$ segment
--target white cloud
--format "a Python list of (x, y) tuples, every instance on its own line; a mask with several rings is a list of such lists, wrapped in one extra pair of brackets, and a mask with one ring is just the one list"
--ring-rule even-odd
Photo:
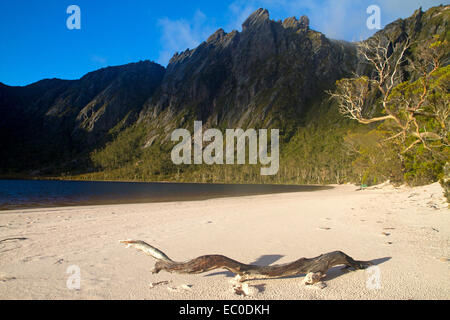
[(161, 41), (162, 49), (159, 53), (158, 64), (166, 65), (175, 52), (179, 52), (197, 47), (201, 42), (206, 40), (209, 35), (213, 33), (215, 29), (210, 23), (205, 15), (199, 10), (197, 10), (193, 18), (189, 20), (185, 19), (172, 20), (166, 17), (166, 18), (159, 19), (158, 24), (162, 29), (162, 34)]

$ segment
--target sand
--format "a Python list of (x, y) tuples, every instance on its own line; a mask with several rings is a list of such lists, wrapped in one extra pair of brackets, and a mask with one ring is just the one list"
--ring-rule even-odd
[[(203, 201), (55, 208), (8, 211), (0, 211), (0, 299), (342, 299), (450, 299), (450, 212), (444, 200), (439, 184), (415, 188), (395, 188), (388, 184), (360, 191), (353, 185), (336, 186), (332, 189), (310, 192), (214, 199)], [(326, 287), (303, 285), (303, 277), (255, 281), (248, 283), (248, 296), (238, 295), (232, 288), (232, 275), (221, 269), (200, 275), (150, 274), (154, 264), (153, 259), (133, 249), (127, 249), (118, 242), (122, 239), (140, 239), (158, 247), (174, 260), (181, 261), (205, 254), (223, 254), (242, 262), (266, 265), (290, 262), (301, 257), (314, 257), (327, 252), (340, 250), (359, 260), (372, 260), (377, 266), (369, 271), (343, 272), (339, 266), (331, 269), (324, 280)], [(75, 275), (66, 272), (80, 271), (79, 290)]]

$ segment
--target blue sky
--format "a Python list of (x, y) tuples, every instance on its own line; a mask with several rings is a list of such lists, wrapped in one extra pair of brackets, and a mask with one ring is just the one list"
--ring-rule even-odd
[[(109, 1), (97, 0), (16, 0), (12, 1), (0, 0), (0, 82), (10, 85), (25, 85), (46, 78), (78, 79), (86, 73), (103, 67), (124, 64), (141, 60), (153, 60), (165, 66), (175, 52), (195, 47), (221, 26), (228, 32), (234, 29), (240, 30), (240, 25), (251, 12), (261, 7), (269, 9), (271, 19), (278, 20), (293, 16), (309, 15), (311, 22), (311, 27), (333, 38), (355, 41), (369, 37), (373, 32), (366, 27), (367, 7), (374, 4), (380, 6), (382, 26), (398, 18), (410, 16), (420, 5), (425, 9), (435, 5), (448, 4), (449, 0), (238, 0), (222, 1), (200, 0), (191, 1), (167, 0), (162, 1), (148, 0)], [(66, 25), (66, 21), (69, 16), (66, 12), (68, 5), (78, 5), (81, 10), (81, 30), (69, 30)]]

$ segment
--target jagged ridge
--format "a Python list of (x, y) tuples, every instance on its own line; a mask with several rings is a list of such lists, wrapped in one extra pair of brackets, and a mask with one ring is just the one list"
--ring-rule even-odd
[[(266, 9), (258, 9), (245, 21), (241, 32), (218, 30), (195, 49), (175, 54), (166, 69), (148, 61), (95, 71), (76, 81), (53, 79), (43, 80), (25, 87), (11, 87), (0, 84), (0, 137), (5, 144), (0, 162), (2, 171), (48, 168), (52, 171), (88, 170), (87, 163), (76, 162), (86, 158), (93, 149), (102, 147), (106, 141), (114, 139), (116, 134), (136, 123), (146, 127), (143, 147), (167, 143), (171, 130), (178, 127), (191, 127), (193, 120), (202, 120), (207, 127), (229, 128), (242, 127), (267, 128), (276, 127), (281, 129), (284, 141), (288, 142), (296, 133), (298, 127), (306, 125), (306, 114), (317, 113), (313, 108), (331, 108), (323, 90), (333, 87), (335, 81), (349, 74), (359, 67), (353, 43), (327, 39), (324, 35), (309, 28), (309, 20), (306, 16), (288, 18), (283, 21), (272, 21)], [(407, 36), (415, 40), (422, 40), (434, 34), (444, 34), (447, 38), (449, 6), (440, 6), (424, 12), (419, 10), (410, 18), (393, 22), (381, 31), (402, 42)]]

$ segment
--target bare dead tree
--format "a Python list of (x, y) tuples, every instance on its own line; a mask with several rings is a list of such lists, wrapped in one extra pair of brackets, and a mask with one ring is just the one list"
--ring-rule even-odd
[(162, 251), (142, 241), (136, 240), (124, 240), (119, 242), (134, 248), (156, 259), (156, 263), (152, 273), (158, 273), (163, 270), (170, 273), (193, 274), (197, 274), (206, 272), (217, 269), (224, 269), (229, 271), (236, 275), (236, 280), (242, 282), (252, 280), (293, 276), (307, 274), (307, 280), (306, 284), (313, 284), (318, 282), (326, 276), (326, 272), (332, 267), (340, 265), (357, 270), (367, 268), (373, 264), (368, 261), (357, 261), (340, 251), (324, 254), (314, 258), (301, 258), (293, 262), (279, 265), (267, 266), (261, 266), (245, 264), (221, 255), (209, 255), (203, 256), (184, 262), (177, 262), (172, 260)]
[[(405, 147), (403, 154), (418, 144), (422, 144), (425, 148), (432, 151), (427, 141), (440, 141), (442, 145), (449, 145), (447, 140), (449, 111), (448, 99), (448, 77), (439, 82), (439, 85), (432, 85), (432, 80), (437, 70), (443, 66), (448, 50), (448, 42), (434, 39), (416, 45), (418, 58), (414, 60), (406, 59), (406, 52), (412, 45), (409, 40), (396, 44), (381, 35), (377, 35), (367, 41), (358, 44), (358, 53), (370, 66), (374, 73), (371, 77), (355, 75), (351, 78), (343, 79), (337, 82), (336, 90), (328, 94), (338, 102), (340, 113), (349, 118), (357, 121), (362, 124), (367, 124), (389, 120), (393, 122), (397, 132), (385, 140), (391, 140), (399, 138), (404, 142), (410, 137), (415, 137), (414, 141)], [(413, 84), (408, 82), (402, 83), (401, 66), (407, 62), (420, 78)], [(440, 132), (429, 132), (420, 126), (419, 116), (435, 119), (441, 126)], [(377, 101), (380, 105), (384, 115), (375, 117), (367, 115), (370, 104), (374, 96), (378, 97)], [(440, 95), (433, 94), (440, 90)], [(442, 98), (443, 93), (447, 98)]]
[[(403, 126), (399, 118), (393, 113), (389, 107), (389, 96), (400, 78), (400, 66), (405, 60), (405, 53), (409, 46), (409, 40), (393, 49), (391, 43), (381, 36), (375, 36), (369, 40), (358, 44), (358, 53), (375, 71), (375, 76), (371, 78), (354, 74), (354, 78), (345, 79), (338, 81), (336, 92), (329, 92), (330, 95), (338, 101), (339, 106), (339, 110), (344, 116), (357, 121), (363, 124), (367, 124), (391, 119), (395, 121), (399, 126)], [(381, 94), (381, 103), (386, 115), (379, 117), (365, 117), (364, 113), (369, 100), (369, 95), (374, 88)]]

